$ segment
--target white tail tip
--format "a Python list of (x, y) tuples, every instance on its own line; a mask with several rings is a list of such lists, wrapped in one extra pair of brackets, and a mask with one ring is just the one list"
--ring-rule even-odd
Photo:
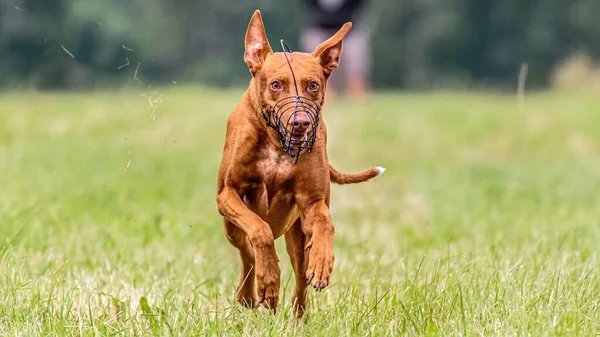
[(378, 167), (380, 166), (376, 167), (375, 168), (376, 172), (377, 170), (377, 176), (378, 176), (382, 174), (383, 174), (386, 169), (383, 167)]

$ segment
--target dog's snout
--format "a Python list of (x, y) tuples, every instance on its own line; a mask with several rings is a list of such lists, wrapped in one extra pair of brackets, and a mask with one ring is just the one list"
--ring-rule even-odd
[(307, 119), (300, 121), (296, 120), (293, 125), (295, 127), (309, 128), (307, 127), (310, 125), (310, 121), (309, 123), (308, 119)]
[(306, 113), (297, 113), (295, 117), (295, 118), (292, 119), (292, 126), (297, 129), (306, 130), (311, 125), (310, 120)]

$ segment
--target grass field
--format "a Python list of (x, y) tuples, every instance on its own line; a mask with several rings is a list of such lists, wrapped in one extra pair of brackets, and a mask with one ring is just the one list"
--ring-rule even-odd
[(388, 168), (384, 175), (361, 185), (332, 187), (332, 215), (337, 229), (334, 243), (336, 258), (331, 287), (321, 293), (310, 292), (311, 318), (306, 324), (294, 325), (290, 302), (294, 282), (283, 240), (276, 241), (282, 269), (282, 306), (277, 315), (243, 309), (234, 301), (239, 269), (238, 253), (225, 239), (216, 205), (216, 175), (222, 149), (226, 117), (241, 95), (241, 91), (214, 91), (198, 87), (162, 90), (162, 101), (152, 109), (147, 97), (135, 92), (80, 94), (5, 94), (0, 97), (0, 336), (122, 335), (335, 336), (435, 336), (480, 335), (591, 336), (600, 334), (600, 282), (598, 269), (600, 241), (600, 95), (577, 93), (543, 93), (528, 95), (523, 109), (518, 109), (514, 96), (449, 92), (433, 94), (381, 93), (362, 103), (339, 100), (328, 104), (323, 114), (329, 130), (329, 157), (335, 167), (345, 172), (357, 172), (378, 165)]

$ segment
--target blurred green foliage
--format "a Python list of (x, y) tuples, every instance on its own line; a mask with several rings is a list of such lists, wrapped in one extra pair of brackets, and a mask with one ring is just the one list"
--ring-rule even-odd
[[(192, 82), (216, 86), (232, 86), (246, 83), (250, 76), (242, 59), (245, 28), (254, 9), (261, 9), (269, 37), (275, 49), (279, 38), (284, 38), (292, 49), (299, 49), (299, 33), (305, 22), (306, 14), (300, 1), (257, 0), (253, 1), (210, 0), (0, 0), (0, 87), (31, 86), (42, 89), (53, 88), (83, 89), (93, 87), (126, 85), (134, 81), (134, 74), (139, 64), (138, 79), (148, 83)], [(515, 86), (519, 65), (526, 62), (529, 66), (528, 86), (539, 87), (547, 85), (549, 76), (556, 63), (575, 52), (583, 52), (595, 57), (600, 56), (600, 22), (596, 18), (600, 12), (600, 0), (397, 0), (391, 1), (377, 0), (370, 2), (365, 23), (371, 33), (373, 62), (372, 82), (376, 88), (426, 88), (460, 84), (464, 86), (476, 85)]]

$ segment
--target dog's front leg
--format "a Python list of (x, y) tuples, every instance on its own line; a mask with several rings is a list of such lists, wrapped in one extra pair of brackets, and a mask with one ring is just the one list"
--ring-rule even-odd
[(278, 264), (278, 258), (275, 250), (274, 237), (269, 225), (253, 212), (244, 204), (236, 190), (226, 186), (217, 196), (217, 201), (219, 212), (234, 224), (240, 228), (246, 233), (255, 253), (256, 282), (259, 299), (259, 303), (263, 303), (267, 307), (276, 312), (279, 297), (280, 271)]
[(324, 200), (319, 200), (303, 207), (301, 212), (304, 216), (302, 222), (302, 230), (309, 239), (305, 249), (308, 255), (308, 266), (306, 272), (306, 276), (307, 280), (313, 287), (319, 291), (328, 286), (331, 273), (334, 265), (333, 238), (335, 230), (330, 215), (329, 209)]

